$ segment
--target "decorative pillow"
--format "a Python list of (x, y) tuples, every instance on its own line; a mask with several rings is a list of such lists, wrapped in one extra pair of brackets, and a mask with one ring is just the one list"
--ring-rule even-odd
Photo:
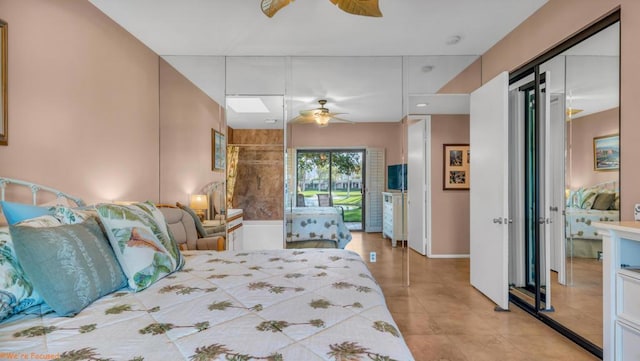
[(177, 202), (176, 205), (178, 207), (189, 213), (194, 220), (196, 228), (199, 238), (207, 237), (207, 233), (200, 219), (193, 210), (189, 207), (180, 203), (181, 202)]
[(56, 206), (51, 209), (53, 216), (57, 219), (63, 224), (77, 224), (82, 223), (92, 217), (97, 217), (97, 213), (93, 210), (89, 209), (72, 208), (65, 206)]
[(16, 253), (26, 274), (47, 304), (60, 316), (73, 316), (95, 300), (125, 286), (126, 280), (110, 246), (96, 220), (90, 219), (83, 223), (42, 228), (15, 226), (10, 227)]
[(615, 194), (613, 193), (603, 192), (601, 193), (600, 193), (596, 196), (592, 206), (592, 209), (597, 210), (608, 210), (614, 202), (615, 200)]
[(0, 204), (9, 225), (13, 225), (24, 220), (48, 214), (51, 214), (50, 207), (43, 207), (25, 204), (16, 203), (3, 201), (0, 201)]
[(174, 238), (167, 225), (163, 214), (157, 208), (152, 202), (146, 201), (145, 202), (137, 203), (132, 204), (132, 206), (138, 207), (144, 211), (152, 215), (154, 219), (163, 233), (167, 239), (171, 240), (171, 242), (176, 243)]
[[(175, 241), (168, 231), (161, 213), (150, 203), (138, 203), (132, 205), (100, 204), (96, 206), (99, 218), (104, 226), (105, 231), (123, 270), (128, 279), (129, 287), (136, 291), (143, 290), (158, 280), (179, 269), (183, 266), (184, 260)], [(158, 221), (157, 211), (161, 220), (160, 225)]]
[(572, 202), (572, 206), (583, 209), (591, 209), (596, 196), (597, 192), (592, 189), (588, 189), (580, 188), (574, 192), (571, 198)]
[(0, 320), (11, 316), (16, 313), (21, 312), (30, 307), (42, 303), (43, 299), (34, 288), (33, 285), (26, 276), (22, 267), (18, 261), (8, 227), (0, 227)]
[(20, 226), (31, 227), (35, 228), (52, 227), (58, 226), (62, 224), (59, 220), (52, 215), (45, 215), (41, 216), (24, 220), (14, 225)]
[(614, 201), (610, 207), (609, 209), (614, 210), (619, 210), (620, 208), (620, 197), (619, 192), (615, 192)]

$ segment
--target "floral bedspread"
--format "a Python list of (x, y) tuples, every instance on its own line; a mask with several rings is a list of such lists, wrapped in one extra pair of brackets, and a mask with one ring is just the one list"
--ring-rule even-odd
[(573, 207), (567, 207), (565, 222), (566, 228), (565, 233), (568, 238), (570, 234), (574, 238), (585, 239), (602, 240), (602, 236), (597, 234), (597, 229), (591, 225), (594, 222), (619, 221), (619, 210), (604, 210), (584, 209)]
[(337, 208), (331, 207), (297, 207), (292, 209), (290, 213), (287, 213), (287, 242), (292, 242), (314, 240), (332, 240), (337, 242), (338, 248), (343, 248), (352, 240), (352, 235), (344, 223), (342, 217)]
[(99, 299), (73, 318), (58, 317), (51, 313), (44, 315), (18, 315), (0, 324), (0, 359), (27, 357), (69, 360), (251, 360), (414, 360), (388, 310), (381, 290), (358, 255), (354, 252), (335, 249), (287, 250), (248, 252), (227, 251), (223, 252), (184, 251), (186, 264), (183, 270), (165, 277), (147, 289), (137, 293), (124, 289)]

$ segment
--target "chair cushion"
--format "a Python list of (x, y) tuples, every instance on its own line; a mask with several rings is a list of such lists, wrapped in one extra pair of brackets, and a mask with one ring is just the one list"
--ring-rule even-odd
[(175, 205), (185, 211), (192, 217), (199, 237), (206, 237), (207, 233), (200, 219), (193, 210), (189, 207), (178, 202)]
[(196, 241), (198, 237), (193, 218), (185, 211), (179, 208), (161, 207), (163, 208), (159, 208), (160, 212), (164, 215), (167, 226), (171, 231), (178, 245), (185, 245), (187, 249), (196, 249)]

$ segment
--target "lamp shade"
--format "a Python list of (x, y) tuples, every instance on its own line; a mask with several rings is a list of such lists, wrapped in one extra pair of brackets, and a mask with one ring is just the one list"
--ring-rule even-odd
[(208, 202), (207, 195), (194, 194), (196, 195), (191, 195), (190, 200), (190, 208), (194, 209), (195, 210), (204, 210), (208, 209)]

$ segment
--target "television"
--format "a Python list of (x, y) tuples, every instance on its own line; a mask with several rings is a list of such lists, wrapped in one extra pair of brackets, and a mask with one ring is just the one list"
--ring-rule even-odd
[(387, 190), (407, 190), (407, 164), (396, 164), (394, 165), (389, 165), (387, 168)]

